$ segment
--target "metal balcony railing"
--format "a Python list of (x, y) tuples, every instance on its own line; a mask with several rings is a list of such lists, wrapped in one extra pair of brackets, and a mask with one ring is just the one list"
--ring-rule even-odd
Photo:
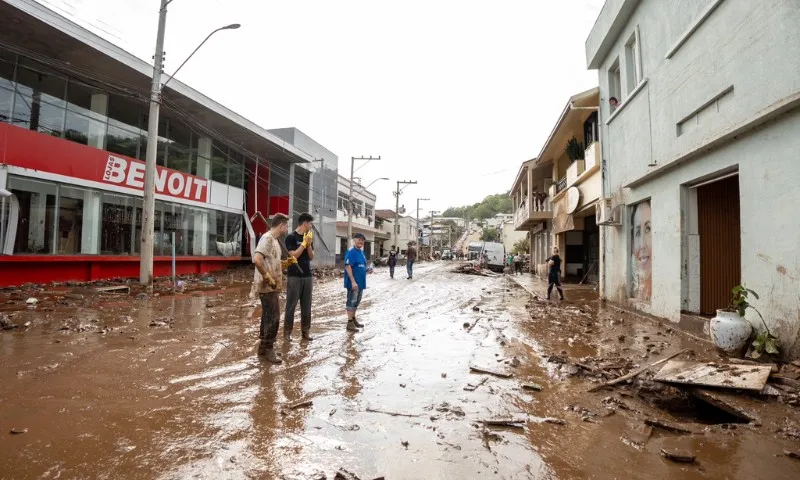
[(567, 176), (563, 176), (557, 183), (557, 187), (556, 189), (557, 193), (559, 193), (567, 188)]

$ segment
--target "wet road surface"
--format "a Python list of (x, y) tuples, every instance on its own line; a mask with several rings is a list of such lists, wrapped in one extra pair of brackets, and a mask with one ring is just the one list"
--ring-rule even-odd
[[(664, 334), (657, 325), (612, 319), (608, 312), (597, 314), (592, 292), (566, 290), (571, 300), (562, 305), (532, 305), (526, 292), (507, 278), (452, 274), (449, 262), (418, 265), (414, 280), (390, 279), (384, 268), (371, 276), (358, 317), (367, 327), (356, 335), (345, 331), (344, 296), (340, 278), (315, 284), (312, 342), (282, 342), (282, 328), (276, 348), (284, 357), (284, 364), (272, 367), (255, 356), (260, 310), (245, 299), (250, 285), (235, 283), (189, 294), (139, 301), (111, 296), (74, 307), (17, 312), (15, 322), (32, 321), (28, 329), (0, 334), (0, 354), (3, 360), (0, 426), (27, 430), (26, 434), (0, 434), (0, 478), (17, 479), (37, 478), (294, 479), (330, 478), (342, 467), (364, 479), (582, 478), (798, 478), (799, 461), (774, 454), (797, 447), (797, 441), (771, 435), (781, 418), (765, 418), (763, 427), (704, 424), (705, 434), (685, 436), (649, 431), (640, 443), (641, 418), (651, 408), (611, 391), (586, 394), (588, 382), (573, 376), (552, 356), (585, 357), (618, 347), (617, 332), (637, 362), (645, 362), (651, 339)], [(692, 448), (700, 460), (694, 465), (674, 464), (658, 455), (661, 448)], [(522, 418), (524, 428), (484, 428), (482, 419)], [(687, 337), (665, 339), (663, 348), (706, 348), (702, 343)], [(514, 376), (510, 379), (470, 372), (471, 366)], [(526, 382), (542, 385), (542, 392), (521, 390)], [(604, 325), (614, 332), (599, 334)], [(312, 405), (291, 408), (306, 400)]]

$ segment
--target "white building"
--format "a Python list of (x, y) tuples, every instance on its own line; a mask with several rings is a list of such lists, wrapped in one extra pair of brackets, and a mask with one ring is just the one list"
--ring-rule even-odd
[[(387, 233), (391, 237), (383, 242), (385, 254), (394, 247), (398, 248), (401, 254), (405, 254), (409, 242), (413, 241), (420, 242), (417, 238), (417, 225), (416, 218), (402, 215), (395, 215), (395, 211), (391, 210), (378, 210), (378, 216), (384, 219), (383, 226), (383, 231)], [(397, 217), (397, 223), (394, 222)], [(399, 228), (395, 227), (399, 224)]]
[(515, 228), (515, 223), (512, 219), (503, 223), (500, 228), (500, 241), (504, 246), (507, 253), (510, 253), (513, 249), (515, 244), (520, 241), (528, 238), (528, 231), (517, 231)]
[[(800, 180), (800, 9), (796, 0), (703, 0), (672, 2), (656, 0), (607, 0), (586, 42), (587, 68), (599, 70), (604, 200), (600, 207), (602, 272), (600, 282), (601, 296), (674, 321), (705, 322), (698, 315), (710, 316), (729, 304), (733, 285), (744, 284), (762, 297), (754, 302), (781, 343), (783, 350), (796, 356), (800, 351), (799, 337), (800, 281), (800, 228), (795, 216)], [(759, 320), (754, 312), (746, 317), (758, 328)], [(608, 105), (611, 96), (620, 100), (615, 110)]]
[(350, 245), (350, 241), (348, 237), (348, 208), (352, 208), (352, 233), (363, 233), (366, 239), (364, 250), (368, 260), (372, 258), (375, 248), (376, 234), (380, 236), (382, 231), (376, 227), (375, 207), (376, 195), (367, 190), (357, 182), (353, 183), (353, 195), (352, 202), (349, 196), (350, 190), (350, 180), (338, 174), (338, 190), (336, 230), (337, 234), (336, 256), (337, 264), (342, 261), (343, 257)]

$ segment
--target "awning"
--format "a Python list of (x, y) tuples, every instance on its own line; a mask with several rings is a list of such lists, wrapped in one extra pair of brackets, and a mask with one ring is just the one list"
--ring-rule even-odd
[(561, 214), (553, 217), (553, 233), (558, 234), (563, 232), (572, 230), (575, 228), (574, 223), (574, 219), (572, 214)]

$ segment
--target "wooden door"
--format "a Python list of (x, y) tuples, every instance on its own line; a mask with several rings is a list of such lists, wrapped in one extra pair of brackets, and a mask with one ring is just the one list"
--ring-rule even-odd
[(740, 204), (738, 176), (732, 176), (697, 188), (698, 215), (700, 243), (700, 282), (701, 286), (700, 299), (702, 314), (715, 314), (717, 309), (724, 308), (730, 305), (732, 288), (741, 283), (741, 244), (740, 221)]

